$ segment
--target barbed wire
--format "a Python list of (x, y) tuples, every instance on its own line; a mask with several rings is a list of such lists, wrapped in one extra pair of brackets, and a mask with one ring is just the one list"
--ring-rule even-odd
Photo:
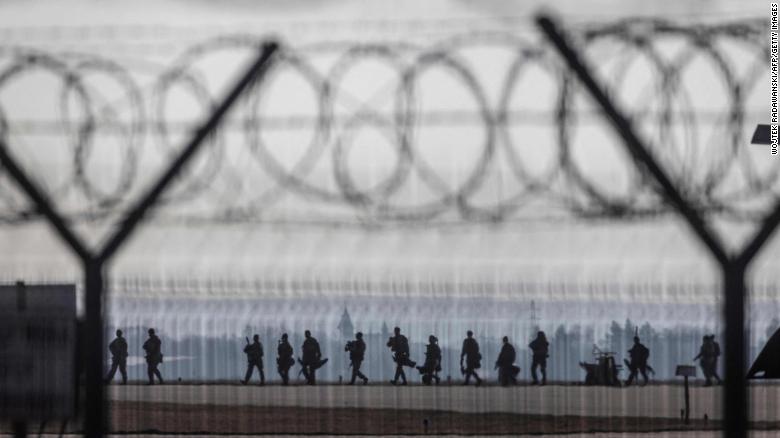
[[(621, 149), (595, 109), (550, 48), (529, 34), (481, 31), (430, 42), (325, 42), (285, 47), (265, 78), (212, 139), (209, 146), (155, 212), (158, 218), (184, 220), (272, 222), (319, 218), (325, 223), (389, 224), (511, 222), (538, 215), (577, 218), (652, 218), (669, 212), (662, 199)], [(262, 35), (222, 35), (191, 46), (155, 76), (134, 72), (131, 65), (104, 56), (47, 51), (26, 47), (0, 46), (0, 135), (39, 178), (72, 220), (106, 219), (122, 211), (150, 173), (166, 162), (200, 114), (213, 108), (230, 67), (263, 43)], [(679, 25), (663, 20), (635, 19), (576, 27), (576, 35), (615, 95), (650, 141), (654, 152), (683, 191), (704, 212), (738, 220), (753, 220), (777, 194), (778, 166), (765, 164), (765, 152), (747, 144), (753, 119), (763, 112), (761, 88), (767, 52), (759, 21), (712, 25)], [(9, 187), (0, 187), (0, 222), (24, 222), (36, 216)], [(37, 163), (33, 145), (42, 138), (66, 142), (65, 163)], [(52, 97), (51, 118), (36, 112), (26, 118), (17, 111), (19, 93)]]

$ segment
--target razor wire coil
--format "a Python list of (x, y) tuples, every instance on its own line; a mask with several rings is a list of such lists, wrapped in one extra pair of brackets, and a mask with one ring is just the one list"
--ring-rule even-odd
[[(550, 48), (533, 38), (497, 32), (459, 35), (429, 44), (381, 42), (325, 42), (302, 46), (286, 46), (262, 82), (248, 92), (240, 107), (209, 141), (208, 146), (155, 211), (158, 216), (187, 220), (264, 222), (299, 218), (360, 224), (512, 222), (538, 211), (578, 218), (652, 218), (669, 210), (628, 156), (592, 157), (587, 148), (610, 151), (606, 125)], [(68, 170), (53, 172), (50, 165), (32, 166), (53, 198), (64, 200), (66, 214), (73, 220), (101, 219), (121, 212), (143, 184), (143, 177), (170, 158), (199, 115), (214, 108), (220, 89), (213, 72), (220, 59), (256, 51), (264, 39), (256, 35), (227, 35), (192, 45), (151, 80), (143, 80), (127, 66), (104, 56), (51, 52), (25, 47), (0, 47), (0, 136), (11, 150), (24, 156), (26, 145), (45, 135), (65, 142)], [(578, 27), (576, 34), (585, 52), (607, 78), (607, 82), (677, 184), (701, 211), (751, 221), (777, 193), (778, 165), (764, 165), (755, 146), (748, 145), (748, 121), (761, 113), (761, 83), (767, 51), (757, 22), (683, 26), (660, 20), (637, 19)], [(19, 119), (14, 108), (18, 101), (2, 96), (41, 75), (48, 76), (56, 108), (51, 118)], [(0, 188), (0, 221), (23, 222), (36, 215), (6, 185)], [(708, 97), (694, 87), (705, 75), (719, 85)], [(113, 159), (97, 158), (107, 141), (116, 146)], [(284, 109), (270, 99), (281, 94), (291, 96)], [(546, 100), (529, 91), (546, 86)], [(367, 160), (361, 154), (377, 149), (380, 155)], [(195, 115), (175, 116), (184, 108)], [(283, 139), (303, 133), (309, 138)], [(364, 95), (363, 87), (378, 91)]]

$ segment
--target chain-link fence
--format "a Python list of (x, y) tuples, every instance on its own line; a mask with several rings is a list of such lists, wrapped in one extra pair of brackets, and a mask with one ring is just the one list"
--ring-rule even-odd
[[(83, 266), (86, 392), (84, 433), (95, 436), (110, 430), (122, 432), (330, 433), (464, 433), (577, 432), (585, 430), (652, 431), (677, 427), (679, 390), (672, 367), (691, 362), (703, 335), (724, 336), (725, 385), (721, 399), (701, 392), (695, 399), (711, 420), (695, 419), (692, 429), (725, 429), (731, 437), (746, 433), (748, 422), (745, 363), (770, 335), (777, 303), (773, 278), (752, 291), (762, 298), (749, 329), (768, 333), (745, 340), (745, 271), (780, 219), (775, 205), (778, 166), (767, 163), (768, 152), (746, 144), (753, 126), (763, 117), (766, 50), (760, 21), (699, 25), (648, 19), (577, 25), (571, 32), (586, 61), (597, 61), (597, 83), (547, 21), (552, 46), (534, 32), (469, 32), (431, 41), (328, 41), (279, 47), (256, 35), (221, 36), (186, 46), (173, 61), (150, 67), (134, 58), (6, 46), (0, 58), (0, 155), (4, 184), (0, 189), (0, 219), (11, 229), (46, 219)], [(365, 395), (336, 385), (316, 393), (274, 386), (258, 392), (232, 385), (243, 373), (243, 342), (257, 332), (265, 347), (266, 379), (275, 383), (275, 349), (280, 332), (288, 332), (297, 352), (305, 329), (314, 331), (331, 362), (320, 374), (321, 382), (345, 383), (351, 370), (342, 343), (357, 329), (365, 331), (367, 374), (380, 382), (391, 378), (394, 368), (385, 343), (396, 323), (410, 336), (412, 357), (423, 362), (427, 336), (436, 332), (443, 355), (441, 376), (447, 384), (460, 380), (459, 353), (465, 330), (476, 331), (486, 380), (507, 335), (516, 346), (523, 374), (533, 367), (524, 341), (542, 328), (550, 339), (550, 392), (490, 390), (472, 395), (452, 386), (411, 388), (405, 395), (382, 385)], [(586, 235), (608, 223), (605, 235), (629, 224), (632, 229), (619, 245), (630, 248), (635, 230), (670, 222), (679, 211), (712, 254), (723, 277), (714, 279), (712, 266), (698, 267), (706, 281), (636, 281), (643, 274), (628, 268), (624, 282), (566, 274), (543, 282), (536, 279), (547, 260), (534, 261), (523, 274), (500, 272), (491, 266), (471, 279), (464, 269), (492, 252), (511, 254), (510, 230), (553, 224), (581, 226)], [(312, 230), (354, 233), (335, 245), (346, 247), (315, 263), (293, 250), (283, 258), (298, 271), (273, 273), (278, 253), (269, 250), (258, 269), (251, 258), (235, 276), (192, 269), (191, 276), (173, 274), (158, 282), (113, 279), (106, 267), (147, 216), (156, 224), (180, 227), (184, 248), (200, 230), (280, 226), (281, 241), (293, 242)], [(182, 383), (162, 390), (134, 387), (123, 392), (104, 386), (106, 338), (122, 327), (131, 345), (130, 379), (144, 381), (146, 369), (139, 347), (147, 327), (156, 327), (166, 348), (165, 378)], [(657, 386), (623, 394), (576, 386), (601, 352), (626, 357), (632, 330), (651, 348)], [(463, 255), (458, 264), (392, 271), (389, 260), (414, 251), (414, 239), (426, 239), (429, 260), (450, 252)], [(188, 254), (181, 264), (239, 264), (263, 239), (234, 237), (221, 262), (207, 253)], [(776, 427), (772, 385), (752, 389), (753, 427)], [(358, 280), (320, 274), (360, 260), (360, 252), (387, 253)], [(510, 232), (492, 239), (480, 234), (450, 247), (441, 229), (464, 235), (497, 227)], [(715, 232), (756, 225), (759, 230), (736, 256), (740, 242)], [(511, 239), (533, 257), (555, 243), (526, 236)], [(165, 247), (142, 257), (139, 270), (149, 270), (171, 250)], [(31, 109), (17, 103), (32, 90), (51, 104)], [(291, 406), (311, 408), (311, 419), (301, 423), (285, 411)], [(258, 59), (237, 83), (227, 81), (249, 56)], [(575, 252), (584, 258), (600, 244), (581, 240)], [(679, 248), (671, 245), (651, 254), (672, 259)], [(384, 239), (385, 233), (415, 233), (411, 240)], [(106, 423), (107, 394), (112, 401), (111, 428)], [(163, 175), (150, 185), (142, 177), (158, 171)], [(600, 118), (610, 117), (619, 136)]]

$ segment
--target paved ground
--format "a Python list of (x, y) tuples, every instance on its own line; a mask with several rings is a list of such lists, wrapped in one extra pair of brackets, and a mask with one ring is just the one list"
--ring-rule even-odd
[(719, 428), (719, 422), (696, 420), (685, 426), (680, 419), (643, 417), (594, 417), (505, 413), (468, 413), (436, 410), (357, 408), (320, 408), (206, 405), (189, 405), (149, 402), (114, 402), (111, 409), (112, 430), (118, 432), (137, 432), (152, 431), (172, 433), (273, 434), (335, 434), (358, 435), (391, 434), (419, 434), (427, 432), (431, 434), (502, 435), (580, 433), (584, 431), (621, 432), (648, 432), (672, 430), (711, 430)]
[[(520, 386), (510, 388), (445, 386), (437, 387), (409, 386), (405, 387), (329, 385), (306, 387), (177, 384), (160, 386), (130, 385), (109, 387), (111, 430), (125, 434), (212, 434), (233, 435), (254, 434), (277, 435), (337, 434), (360, 435), (393, 434), (416, 437), (427, 431), (435, 435), (508, 436), (544, 435), (549, 436), (588, 436), (610, 438), (637, 436), (699, 438), (718, 437), (721, 388), (691, 388), (692, 417), (687, 426), (680, 420), (683, 386), (667, 384), (652, 385), (644, 388), (610, 388), (558, 385), (542, 387)], [(752, 386), (750, 391), (753, 402), (752, 427), (761, 431), (750, 435), (759, 438), (780, 436), (780, 386), (775, 385)], [(73, 421), (65, 428), (68, 433), (79, 432), (79, 421)], [(55, 432), (57, 425), (51, 423), (45, 432)], [(9, 426), (4, 424), (0, 431), (7, 432)], [(37, 426), (31, 425), (31, 432), (37, 432)]]
[[(719, 438), (723, 435), (716, 431), (692, 432), (662, 432), (642, 434), (641, 437), (654, 438)], [(589, 438), (629, 438), (638, 436), (634, 433), (581, 433), (583, 434), (545, 435), (549, 438), (574, 438), (578, 436), (585, 436)], [(130, 435), (125, 434), (121, 435), (109, 435), (109, 437), (125, 437), (130, 436), (142, 438), (143, 437), (157, 438), (168, 437), (181, 437), (181, 435), (147, 434), (134, 434)], [(774, 431), (756, 431), (750, 433), (750, 438), (776, 438), (779, 434)], [(493, 435), (494, 438), (506, 438), (522, 436), (538, 436), (536, 435)], [(423, 436), (425, 435), (382, 435), (376, 437), (400, 437)], [(292, 438), (307, 438), (312, 435), (286, 435)], [(59, 437), (61, 435), (55, 434), (43, 434), (42, 437), (51, 438)], [(230, 435), (235, 438), (248, 438), (256, 435)], [(462, 437), (462, 435), (439, 435), (440, 438), (458, 437)], [(205, 438), (212, 435), (187, 435), (194, 438)], [(68, 438), (80, 437), (81, 435), (69, 435), (62, 435)], [(9, 438), (13, 435), (0, 434), (1, 438)], [(324, 438), (338, 436), (336, 435), (317, 435)]]
[[(525, 386), (506, 388), (493, 386), (483, 387), (444, 386), (438, 387), (410, 386), (404, 387), (327, 385), (314, 387), (300, 386), (252, 386), (210, 385), (120, 386), (114, 385), (109, 388), (110, 400), (239, 406), (341, 408), (403, 409), (445, 411), (472, 413), (510, 413), (567, 416), (679, 418), (683, 403), (683, 387), (675, 385), (651, 385), (646, 387), (614, 388), (553, 385), (543, 387)], [(751, 421), (780, 421), (780, 385), (751, 386), (752, 406)], [(711, 419), (721, 419), (721, 387), (696, 387), (691, 389), (691, 418), (702, 419), (705, 414)]]

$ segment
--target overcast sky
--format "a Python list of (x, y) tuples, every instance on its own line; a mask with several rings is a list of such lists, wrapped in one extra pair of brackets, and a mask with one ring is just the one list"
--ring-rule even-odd
[(129, 2), (108, 2), (97, 0), (38, 0), (32, 1), (10, 0), (3, 3), (0, 23), (5, 26), (14, 26), (148, 24), (177, 25), (208, 24), (234, 24), (238, 22), (275, 20), (286, 21), (312, 21), (335, 20), (356, 21), (369, 19), (380, 20), (438, 20), (444, 18), (476, 18), (529, 17), (544, 6), (574, 20), (611, 19), (629, 16), (653, 16), (689, 19), (728, 19), (764, 17), (768, 10), (768, 4), (762, 1), (716, 0), (693, 0), (689, 1), (661, 0), (650, 2), (639, 0), (614, 1), (602, 0), (513, 1), (507, 0), (470, 1), (464, 0), (434, 0), (422, 2), (411, 0), (387, 1), (327, 0), (314, 2), (303, 0), (275, 0), (258, 3), (250, 0), (221, 0), (217, 1), (197, 0), (162, 1), (144, 0)]

